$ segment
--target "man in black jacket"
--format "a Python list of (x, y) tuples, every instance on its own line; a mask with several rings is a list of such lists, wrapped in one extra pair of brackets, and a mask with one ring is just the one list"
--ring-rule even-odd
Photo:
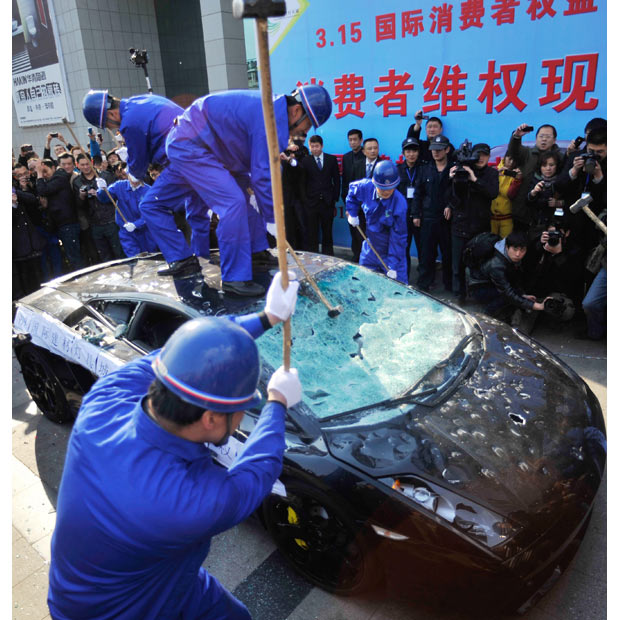
[(305, 207), (309, 250), (313, 252), (318, 252), (319, 238), (319, 228), (321, 231), (321, 249), (323, 254), (333, 255), (333, 238), (332, 229), (335, 212), (335, 205), (340, 195), (340, 175), (336, 157), (323, 152), (323, 139), (317, 135), (312, 135), (309, 140), (309, 144), (311, 156), (305, 157), (300, 164), (306, 175), (305, 184), (303, 188), (303, 202)]
[(520, 231), (514, 231), (496, 243), (493, 256), (483, 263), (479, 271), (474, 274), (476, 280), (488, 282), (473, 289), (473, 294), (477, 301), (485, 304), (484, 313), (499, 319), (509, 321), (516, 321), (515, 311), (544, 311), (544, 302), (537, 302), (535, 296), (525, 294), (523, 290), (523, 273), (521, 262), (527, 251), (527, 235)]
[(464, 266), (462, 262), (462, 253), (467, 242), (481, 232), (490, 231), (491, 203), (497, 196), (499, 192), (499, 175), (497, 169), (488, 166), (490, 151), (489, 145), (482, 143), (472, 146), (472, 157), (478, 157), (477, 163), (470, 167), (466, 165), (460, 166), (456, 165), (451, 168), (449, 173), (452, 183), (449, 204), (452, 219), (451, 232), (452, 260), (452, 290), (454, 295), (462, 299), (465, 295), (465, 279)]
[[(425, 118), (422, 110), (418, 110), (414, 117), (415, 123), (410, 126), (407, 133), (407, 138), (414, 138), (420, 143), (420, 154), (419, 158), (422, 163), (427, 163), (432, 161), (432, 156), (429, 149), (431, 141), (437, 136), (443, 134), (443, 122), (437, 117), (427, 117), (426, 128), (427, 139), (423, 141), (420, 137), (421, 133), (421, 121)], [(455, 150), (452, 144), (448, 141), (448, 157), (452, 156)]]
[(420, 152), (419, 142), (414, 138), (406, 138), (402, 143), (402, 152), (406, 161), (397, 165), (397, 167), (401, 181), (398, 187), (399, 192), (406, 198), (408, 207), (407, 222), (407, 227), (408, 231), (406, 257), (407, 265), (407, 273), (409, 274), (411, 270), (411, 259), (410, 252), (412, 240), (415, 239), (416, 249), (419, 258), (420, 252), (420, 227), (413, 224), (413, 210), (416, 178), (419, 173), (422, 164), (419, 158)]
[[(88, 156), (81, 154), (77, 158), (77, 163), (80, 173), (73, 181), (73, 188), (78, 208), (82, 208), (87, 217), (94, 242), (100, 257), (101, 261), (107, 261), (113, 258), (125, 258), (120, 242), (118, 234), (118, 227), (115, 221), (115, 209), (112, 203), (101, 203), (96, 196), (98, 187), (97, 182), (97, 175)], [(110, 172), (104, 171), (101, 176), (109, 186), (117, 179)]]
[(47, 199), (47, 214), (62, 244), (67, 260), (72, 271), (82, 268), (83, 264), (80, 248), (80, 228), (71, 187), (71, 175), (61, 168), (57, 168), (56, 163), (50, 159), (38, 160), (36, 169), (37, 177), (37, 194)]
[(442, 274), (444, 286), (447, 291), (452, 291), (451, 266), (450, 211), (447, 201), (450, 184), (449, 173), (452, 163), (448, 155), (449, 139), (441, 134), (433, 139), (429, 148), (432, 156), (432, 161), (421, 168), (417, 176), (415, 187), (413, 209), (413, 225), (420, 228), (419, 261), (417, 287), (427, 292), (434, 281), (438, 245), (441, 251), (442, 265)]

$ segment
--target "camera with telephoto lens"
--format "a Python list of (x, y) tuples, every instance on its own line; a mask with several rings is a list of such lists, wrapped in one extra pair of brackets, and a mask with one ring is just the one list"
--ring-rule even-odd
[(469, 172), (463, 168), (465, 166), (472, 167), (479, 161), (479, 153), (473, 150), (471, 141), (465, 140), (454, 154), (456, 161), (456, 168), (453, 180), (456, 183), (463, 183), (469, 181)]
[(139, 67), (144, 66), (148, 63), (148, 54), (146, 49), (138, 50), (134, 48), (129, 48), (130, 57), (130, 61), (134, 64)]
[(554, 297), (550, 297), (544, 301), (544, 311), (549, 314), (556, 317), (560, 317), (564, 312), (566, 308), (566, 303), (563, 299), (559, 299)]
[(548, 240), (547, 242), (549, 246), (554, 247), (558, 245), (563, 238), (564, 236), (562, 232), (557, 230), (555, 231), (549, 231), (548, 234)]
[(583, 168), (586, 173), (590, 175), (593, 174), (596, 168), (596, 163), (601, 161), (601, 156), (589, 150), (584, 157), (584, 164)]

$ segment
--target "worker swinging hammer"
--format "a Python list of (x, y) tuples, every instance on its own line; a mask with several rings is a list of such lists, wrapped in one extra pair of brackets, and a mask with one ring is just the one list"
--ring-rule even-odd
[(161, 348), (99, 379), (85, 396), (72, 432), (58, 497), (56, 527), (53, 535), (48, 602), (54, 620), (85, 618), (124, 620), (164, 618), (250, 620), (248, 609), (201, 566), (209, 550), (211, 538), (246, 519), (270, 492), (282, 469), (286, 410), (301, 400), (301, 386), (295, 368), (286, 373), (282, 367), (273, 374), (267, 386), (267, 403), (242, 449), (228, 471), (213, 463), (206, 442), (222, 446), (240, 425), (246, 409), (256, 407), (263, 400), (257, 388), (260, 375), (259, 355), (254, 339), (275, 324), (290, 317), (295, 308), (298, 285), (290, 271), (288, 289), (283, 291), (278, 271), (268, 291), (264, 312), (231, 318), (202, 317), (183, 324)]

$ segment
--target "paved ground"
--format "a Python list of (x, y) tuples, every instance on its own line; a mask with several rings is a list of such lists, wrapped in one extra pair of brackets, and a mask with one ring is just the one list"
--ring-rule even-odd
[[(14, 620), (42, 620), (50, 618), (46, 601), (51, 536), (55, 521), (55, 506), (70, 427), (54, 425), (42, 416), (26, 391), (16, 362), (13, 357), (12, 463), (13, 495), (12, 616)], [(285, 566), (269, 537), (257, 522), (249, 521), (215, 538), (205, 566), (249, 606), (255, 620), (388, 620), (412, 619), (421, 620), (466, 620), (463, 614), (441, 610), (440, 602), (414, 605), (376, 595), (359, 598), (339, 598), (312, 587)], [(524, 616), (528, 620), (589, 620), (606, 618), (606, 534), (607, 496), (605, 479), (596, 501), (590, 526), (583, 544), (568, 570), (537, 607)], [(606, 414), (606, 381), (607, 343), (575, 340), (570, 332), (555, 329), (551, 326), (541, 326), (533, 335), (579, 373), (597, 395)], [(439, 290), (435, 290), (437, 297), (448, 298)]]

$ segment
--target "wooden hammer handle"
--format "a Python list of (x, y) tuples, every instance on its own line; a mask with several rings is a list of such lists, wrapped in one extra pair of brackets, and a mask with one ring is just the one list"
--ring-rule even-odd
[[(280, 154), (273, 103), (272, 86), (270, 67), (267, 21), (266, 18), (258, 18), (256, 22), (257, 30), (257, 40), (259, 67), (261, 80), (261, 96), (264, 121), (268, 147), (273, 205), (277, 234), (278, 263), (281, 274), (282, 289), (286, 290), (289, 284), (286, 251), (286, 236), (281, 176)], [(283, 364), (285, 371), (289, 371), (290, 365), (291, 330), (290, 318), (283, 324)]]

